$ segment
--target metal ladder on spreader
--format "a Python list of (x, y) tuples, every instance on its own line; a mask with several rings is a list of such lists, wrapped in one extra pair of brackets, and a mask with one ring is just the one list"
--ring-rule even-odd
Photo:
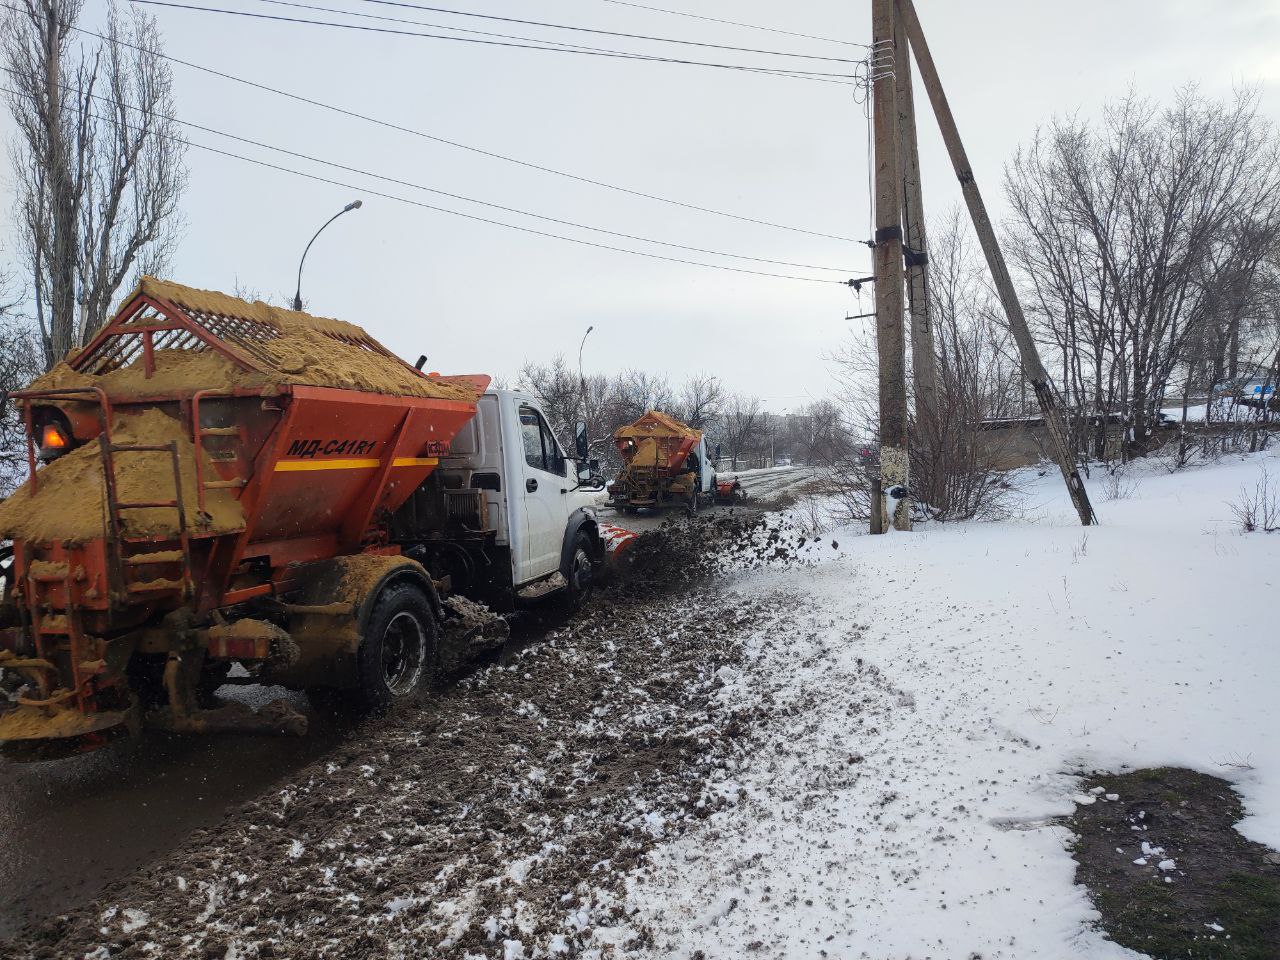
[[(176, 592), (189, 597), (192, 587), (189, 537), (182, 495), (182, 482), (177, 442), (173, 440), (163, 444), (122, 444), (106, 441), (102, 445), (107, 504), (119, 580), (124, 596), (120, 599), (125, 602), (132, 598)], [(120, 501), (115, 470), (116, 454), (140, 454), (168, 453), (172, 465), (175, 496), (170, 500)], [(126, 536), (121, 512), (142, 509), (174, 509), (177, 515), (178, 533), (177, 537)], [(144, 566), (173, 566), (178, 564), (182, 566), (179, 579), (134, 580), (132, 570)]]
[[(27, 572), (25, 589), (30, 629), (35, 646), (37, 658), (51, 664), (56, 663), (58, 653), (67, 655), (72, 678), (72, 688), (56, 695), (43, 684), (39, 705), (47, 707), (74, 697), (78, 709), (85, 709), (85, 686), (91, 674), (85, 671), (85, 635), (82, 629), (79, 612), (73, 593), (74, 574), (69, 560), (60, 562), (63, 569), (59, 572)], [(50, 595), (59, 583), (63, 589), (64, 612), (60, 614), (51, 612), (47, 615), (42, 611), (46, 606), (53, 611), (53, 599)]]

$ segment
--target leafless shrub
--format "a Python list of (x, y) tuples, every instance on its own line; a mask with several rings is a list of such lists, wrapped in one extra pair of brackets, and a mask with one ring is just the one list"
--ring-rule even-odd
[(1220, 767), (1241, 771), (1251, 771), (1255, 769), (1252, 760), (1252, 753), (1244, 756), (1238, 753), (1234, 753), (1224, 760), (1213, 761)]
[(1129, 472), (1125, 463), (1117, 461), (1108, 465), (1104, 473), (1102, 483), (1104, 498), (1108, 501), (1124, 500), (1132, 497), (1137, 493), (1139, 486), (1138, 482), (1129, 476)]
[(1280, 531), (1280, 489), (1273, 484), (1268, 470), (1264, 467), (1260, 471), (1260, 476), (1253, 489), (1242, 487), (1239, 495), (1236, 500), (1228, 505), (1244, 533), (1259, 531), (1269, 533)]
[(822, 500), (817, 496), (811, 493), (801, 497), (792, 513), (795, 526), (800, 532), (810, 537), (820, 537), (831, 529), (831, 521), (830, 512), (822, 506)]

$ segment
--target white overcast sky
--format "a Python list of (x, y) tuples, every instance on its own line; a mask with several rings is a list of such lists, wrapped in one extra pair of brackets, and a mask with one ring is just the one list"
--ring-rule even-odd
[[(237, 283), (279, 297), (292, 292), (298, 256), (310, 235), (331, 213), (358, 196), (365, 206), (334, 224), (312, 248), (302, 288), (313, 312), (358, 322), (410, 361), (426, 352), (431, 370), (511, 374), (526, 360), (575, 355), (584, 329), (595, 325), (584, 354), (588, 370), (613, 372), (632, 365), (666, 373), (674, 380), (705, 370), (778, 411), (826, 394), (832, 386), (825, 357), (845, 335), (856, 301), (844, 287), (764, 278), (649, 260), (510, 231), (372, 196), (369, 188), (537, 228), (537, 222), (190, 131), (190, 139), (357, 185), (357, 190), (325, 185), (193, 149), (184, 211), (188, 226), (171, 277), (194, 286), (229, 290)], [(847, 87), (753, 74), (400, 37), (154, 7), (171, 55), (433, 134), (596, 179), (747, 216), (859, 239), (868, 235), (866, 126)], [(979, 180), (997, 216), (1002, 213), (1001, 166), (1054, 113), (1096, 115), (1102, 102), (1130, 87), (1161, 99), (1191, 80), (1211, 95), (1227, 94), (1236, 82), (1261, 82), (1266, 114), (1280, 119), (1280, 0), (968, 0), (916, 0)], [(858, 245), (727, 220), (542, 174), (330, 113), (175, 65), (179, 116), (189, 121), (400, 180), (636, 235), (752, 256), (848, 268), (849, 274), (801, 273), (838, 278), (866, 273), (869, 251)], [(442, 7), (686, 39), (857, 59), (858, 49), (634, 9), (604, 0), (416, 0)], [(869, 1), (645, 0), (659, 6), (849, 41), (869, 40)], [(679, 47), (494, 23), (350, 0), (297, 0), (319, 6), (650, 53), (682, 55)], [(959, 196), (918, 82), (926, 206), (939, 214)], [(250, 0), (198, 0), (204, 5), (292, 16), (339, 17)], [(620, 246), (783, 272), (795, 271), (595, 236)], [(775, 58), (686, 48), (690, 58), (772, 65)], [(88, 0), (84, 23), (101, 22), (102, 0)], [(812, 69), (847, 69), (815, 60)]]

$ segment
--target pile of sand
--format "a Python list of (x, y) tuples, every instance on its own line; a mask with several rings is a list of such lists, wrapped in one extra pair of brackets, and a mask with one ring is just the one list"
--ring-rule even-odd
[(93, 376), (77, 372), (65, 362), (60, 363), (33, 383), (29, 389), (40, 390), (100, 387), (114, 400), (180, 393), (190, 394), (203, 389), (227, 390), (233, 388), (252, 388), (268, 390), (273, 382), (269, 375), (244, 369), (219, 352), (212, 350), (159, 349), (154, 352), (154, 370), (151, 377), (146, 377), (141, 357), (130, 365)]
[[(20, 539), (38, 542), (61, 541), (81, 542), (103, 536), (108, 526), (100, 445), (96, 440), (80, 446), (38, 470), (38, 491), (32, 495), (30, 479), (0, 505), (0, 539)], [(111, 435), (116, 444), (144, 444), (177, 442), (182, 482), (182, 500), (190, 533), (231, 533), (244, 529), (244, 519), (238, 500), (227, 490), (207, 490), (205, 515), (199, 512), (194, 471), (195, 450), (179, 422), (156, 407), (140, 413), (117, 412)], [(174, 484), (171, 457), (166, 453), (121, 452), (114, 455), (117, 496), (121, 502), (163, 500), (173, 498)], [(178, 532), (177, 511), (168, 507), (123, 511), (124, 533), (129, 536), (175, 537)], [(216, 477), (212, 464), (206, 457), (206, 477)]]
[(343, 388), (383, 394), (427, 397), (475, 403), (476, 391), (465, 385), (425, 376), (395, 357), (358, 325), (277, 307), (258, 301), (252, 303), (217, 292), (204, 291), (144, 276), (138, 289), (125, 300), (124, 308), (139, 292), (177, 308), (199, 325), (218, 317), (244, 320), (258, 328), (254, 336), (226, 342), (264, 369), (260, 372), (245, 370), (215, 351), (156, 350), (156, 374), (146, 379), (141, 355), (127, 367), (95, 377), (82, 377), (63, 363), (32, 385), (32, 389), (100, 385), (114, 395), (144, 395), (173, 390), (295, 384)]
[(683, 440), (690, 437), (699, 438), (702, 432), (689, 426), (669, 415), (655, 410), (650, 410), (633, 423), (619, 428), (612, 434), (615, 441), (628, 439), (639, 440), (643, 438), (655, 438)]

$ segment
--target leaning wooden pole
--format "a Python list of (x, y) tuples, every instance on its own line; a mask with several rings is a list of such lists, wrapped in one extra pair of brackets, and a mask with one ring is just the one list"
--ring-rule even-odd
[(1042, 362), (1028, 326), (995, 233), (975, 179), (912, 0), (898, 0), (901, 20), (963, 192), (964, 197), (1020, 354), (1024, 374), (1036, 393), (1054, 456), (1059, 466), (1082, 525), (1096, 524), (1097, 520), (1078, 472), (1065, 421), (1056, 391)]
[(900, 189), (901, 185), (894, 65), (894, 0), (872, 0), (873, 45), (870, 71), (873, 88), (873, 116), (875, 175), (875, 234), (874, 241), (876, 322), (879, 371), (880, 484), (886, 504), (881, 531), (891, 522), (895, 530), (910, 530), (909, 476), (905, 363), (903, 256)]
[(922, 435), (931, 441), (936, 431), (938, 384), (935, 344), (929, 305), (927, 279), (927, 245), (912, 83), (909, 43), (899, 21), (895, 33), (895, 74), (902, 182), (904, 254), (910, 323), (912, 376), (917, 424), (923, 426)]

